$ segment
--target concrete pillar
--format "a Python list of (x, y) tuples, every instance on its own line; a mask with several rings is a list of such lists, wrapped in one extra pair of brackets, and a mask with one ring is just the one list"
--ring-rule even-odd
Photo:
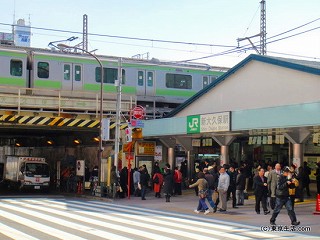
[(284, 133), (284, 136), (292, 143), (293, 147), (293, 160), (289, 159), (289, 163), (292, 163), (297, 165), (297, 167), (301, 166), (303, 165), (303, 161), (304, 151), (303, 152), (304, 143), (308, 138), (311, 134), (311, 133), (308, 129), (302, 128), (296, 128), (298, 129), (294, 129), (292, 132), (286, 133)]
[(304, 154), (303, 149), (303, 144), (293, 144), (293, 158), (292, 163), (297, 165), (297, 167), (303, 166), (303, 158)]
[(168, 148), (168, 163), (170, 164), (171, 168), (172, 169), (173, 169), (175, 161), (174, 163), (174, 148)]
[(225, 164), (229, 164), (229, 146), (227, 146), (223, 145), (222, 147), (221, 145), (221, 152), (220, 161), (220, 165), (223, 166)]
[(229, 146), (236, 137), (231, 135), (223, 136), (216, 136), (212, 135), (213, 139), (219, 144), (221, 148), (220, 165), (227, 164), (229, 164)]
[(188, 176), (190, 180), (191, 178), (194, 170), (193, 165), (194, 167), (194, 160), (191, 155), (191, 151), (187, 151), (187, 159), (188, 167), (187, 165), (188, 172), (187, 176)]

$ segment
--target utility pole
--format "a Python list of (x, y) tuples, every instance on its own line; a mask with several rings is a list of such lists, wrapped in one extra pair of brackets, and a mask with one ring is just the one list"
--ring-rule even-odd
[[(239, 42), (244, 40), (248, 40), (250, 43), (252, 47), (258, 54), (262, 55), (266, 55), (266, 5), (265, 0), (261, 0), (260, 5), (261, 12), (260, 17), (260, 33), (253, 36), (248, 37), (240, 38), (237, 39), (238, 43), (238, 48), (239, 46)], [(258, 49), (251, 40), (251, 38), (257, 37), (260, 36), (260, 52)]]
[(119, 153), (120, 137), (120, 130), (121, 122), (120, 124), (121, 116), (121, 105), (122, 81), (122, 58), (119, 58), (118, 65), (118, 81), (116, 81), (117, 94), (116, 111), (116, 117), (115, 135), (115, 145), (114, 162), (114, 166), (115, 164), (117, 171), (118, 169), (118, 157)]
[(260, 19), (260, 54), (262, 55), (266, 55), (266, 4), (265, 0), (261, 0), (260, 5), (261, 12)]
[(88, 51), (88, 18), (86, 14), (84, 15), (83, 16), (83, 39), (82, 41), (83, 45), (82, 49), (85, 50), (84, 52)]

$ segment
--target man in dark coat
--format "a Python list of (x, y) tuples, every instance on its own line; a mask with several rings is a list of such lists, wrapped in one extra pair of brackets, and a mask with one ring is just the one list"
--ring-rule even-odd
[(244, 205), (244, 192), (245, 188), (246, 178), (243, 172), (244, 169), (241, 166), (238, 170), (238, 174), (236, 180), (236, 191), (237, 201), (237, 205)]
[(172, 194), (173, 190), (174, 180), (172, 170), (170, 168), (170, 164), (167, 163), (165, 166), (164, 177), (164, 182), (163, 191), (165, 195), (166, 199), (166, 202), (170, 202), (170, 198)]
[(230, 195), (232, 194), (232, 204), (233, 208), (239, 208), (237, 207), (236, 206), (236, 184), (237, 172), (235, 170), (234, 165), (230, 165), (230, 167), (228, 171), (228, 173), (230, 177), (230, 183), (227, 194), (227, 199), (230, 199)]
[(267, 200), (268, 190), (267, 179), (264, 175), (265, 172), (263, 168), (260, 168), (257, 176), (254, 177), (254, 181), (255, 189), (254, 191), (256, 203), (255, 206), (255, 210), (257, 214), (260, 214), (260, 203), (261, 201), (262, 205), (264, 211), (265, 216), (266, 215), (271, 212), (267, 210)]
[(148, 183), (150, 179), (150, 177), (148, 173), (146, 168), (143, 167), (140, 173), (140, 178), (141, 194), (141, 198), (142, 200), (146, 200), (145, 195), (146, 195), (146, 191), (148, 186)]
[(272, 225), (275, 225), (276, 218), (280, 212), (284, 204), (286, 208), (291, 221), (291, 224), (296, 226), (300, 224), (300, 222), (296, 220), (296, 215), (292, 207), (292, 205), (291, 201), (289, 197), (289, 189), (290, 187), (294, 187), (294, 185), (293, 181), (287, 178), (290, 171), (289, 169), (285, 169), (283, 173), (280, 177), (278, 181), (276, 192), (276, 205), (269, 223)]

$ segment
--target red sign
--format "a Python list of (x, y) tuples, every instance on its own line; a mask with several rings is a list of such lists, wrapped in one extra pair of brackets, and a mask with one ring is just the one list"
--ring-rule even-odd
[(145, 114), (145, 111), (143, 107), (141, 106), (138, 106), (134, 107), (131, 111), (131, 116), (136, 119), (143, 119)]

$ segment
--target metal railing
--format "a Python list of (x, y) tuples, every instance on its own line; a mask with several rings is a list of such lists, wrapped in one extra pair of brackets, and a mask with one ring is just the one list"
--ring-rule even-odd
[[(21, 111), (28, 110), (42, 112), (40, 111), (50, 112), (54, 112), (58, 114), (71, 112), (74, 113), (95, 113), (98, 117), (100, 100), (99, 93), (95, 92), (81, 91), (74, 91), (54, 90), (31, 88), (17, 88), (2, 86), (0, 86), (0, 107), (3, 109), (16, 111), (19, 115)], [(103, 112), (108, 113), (116, 112), (116, 93), (104, 93)], [(130, 111), (136, 103), (136, 97), (133, 95), (123, 94), (120, 110), (125, 113)]]

